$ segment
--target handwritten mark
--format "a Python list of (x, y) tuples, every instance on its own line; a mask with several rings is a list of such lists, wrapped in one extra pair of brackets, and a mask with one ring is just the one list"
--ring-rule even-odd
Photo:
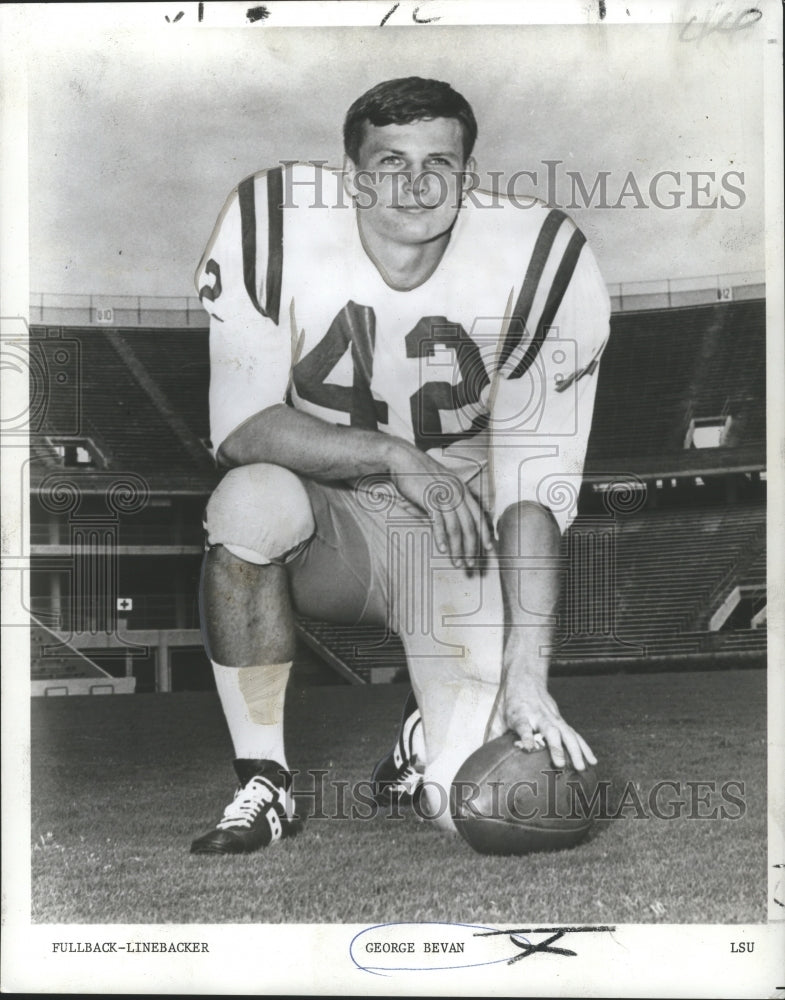
[(762, 11), (756, 7), (751, 7), (738, 13), (734, 21), (732, 12), (728, 11), (714, 23), (710, 19), (703, 23), (698, 22), (697, 16), (693, 16), (682, 28), (679, 36), (680, 40), (690, 42), (701, 41), (706, 37), (714, 33), (731, 34), (750, 28), (763, 17)]
[[(509, 956), (492, 947), (469, 950), (477, 931), (493, 931), (489, 926), (435, 921), (415, 923), (398, 922), (375, 925), (364, 928), (353, 937), (349, 949), (350, 957), (358, 969), (376, 975), (385, 975), (389, 972), (418, 972), (439, 969), (443, 971), (507, 963)], [(432, 941), (435, 932), (443, 937), (448, 934), (451, 941), (438, 951), (423, 948), (423, 943)], [(404, 942), (403, 947), (391, 945), (390, 940)]]
[(180, 11), (174, 18), (173, 20), (170, 20), (169, 16), (165, 14), (165, 18), (168, 23), (175, 23), (179, 21), (184, 15), (185, 11)]
[[(521, 928), (513, 930), (501, 930), (475, 933), (477, 937), (508, 935), (512, 944), (521, 949), (521, 953), (508, 960), (507, 964), (511, 965), (536, 953), (556, 954), (568, 957), (577, 957), (577, 952), (564, 948), (553, 947), (553, 945), (568, 933), (586, 933), (611, 932), (615, 931), (615, 926), (591, 926), (587, 927), (577, 926), (578, 927), (548, 928)], [(544, 940), (533, 945), (525, 935), (542, 933), (551, 935)]]
[(384, 26), (391, 16), (393, 15), (400, 5), (397, 1), (380, 22), (380, 26)]
[[(419, 13), (424, 5), (421, 4), (412, 10), (411, 18), (414, 23), (423, 24), (435, 23), (441, 20), (441, 16), (425, 17), (420, 17)], [(397, 11), (400, 6), (400, 2), (396, 2), (385, 15), (380, 22), (380, 26), (384, 26), (393, 14)]]
[(577, 956), (576, 952), (568, 949), (550, 947), (553, 943), (559, 940), (563, 937), (565, 932), (559, 931), (538, 944), (532, 944), (524, 939), (514, 934), (510, 934), (510, 939), (513, 944), (522, 949), (522, 953), (509, 960), (508, 964), (512, 964), (535, 953), (543, 953), (558, 954), (573, 957)]
[(599, 16), (600, 20), (604, 20), (606, 16), (606, 5), (605, 0), (599, 0)]
[[(569, 933), (614, 932), (615, 926), (582, 926), (497, 929), (488, 926), (435, 921), (418, 923), (397, 922), (366, 927), (354, 935), (349, 946), (349, 955), (357, 968), (374, 975), (385, 975), (391, 972), (445, 971), (495, 965), (510, 965), (536, 954), (576, 957), (577, 951), (556, 944)], [(545, 941), (532, 941), (529, 935), (546, 935)], [(511, 955), (507, 941), (515, 947)]]
[[(772, 898), (774, 902), (784, 908), (785, 908), (785, 902), (779, 900), (775, 894)], [(774, 868), (778, 868), (780, 869), (785, 868), (785, 863), (777, 863), (773, 865)], [(779, 891), (780, 885), (778, 883), (776, 891)]]
[(247, 20), (251, 23), (255, 23), (261, 20), (266, 20), (270, 15), (270, 13), (266, 6), (262, 5), (256, 6), (258, 7), (249, 8), (246, 13)]
[(417, 16), (421, 8), (417, 6), (412, 13), (412, 19), (415, 23), (422, 24), (434, 23), (441, 20), (441, 16), (436, 16), (429, 18), (421, 18)]
[(204, 16), (204, 3), (200, 1), (198, 4), (198, 21), (202, 23)]

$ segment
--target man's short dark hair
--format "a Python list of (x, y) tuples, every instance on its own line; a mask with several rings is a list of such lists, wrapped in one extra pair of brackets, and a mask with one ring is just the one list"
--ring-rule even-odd
[(464, 160), (470, 156), (477, 136), (477, 124), (472, 110), (465, 98), (445, 82), (417, 77), (408, 77), (383, 82), (372, 88), (355, 101), (347, 112), (343, 132), (345, 153), (357, 165), (366, 122), (378, 127), (393, 124), (400, 125), (441, 117), (457, 119), (462, 127)]

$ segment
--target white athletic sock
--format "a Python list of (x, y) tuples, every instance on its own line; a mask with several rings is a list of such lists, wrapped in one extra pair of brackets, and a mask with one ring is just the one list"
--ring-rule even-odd
[(288, 769), (284, 747), (283, 714), (286, 685), (292, 663), (235, 668), (220, 665), (212, 661), (217, 688), (237, 759), (271, 759)]

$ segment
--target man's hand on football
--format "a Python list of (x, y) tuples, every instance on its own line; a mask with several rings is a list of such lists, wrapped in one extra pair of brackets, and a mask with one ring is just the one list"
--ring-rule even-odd
[(448, 554), (456, 567), (474, 568), (483, 552), (489, 551), (493, 546), (491, 531), (481, 506), (468, 487), (454, 474), (422, 451), (402, 441), (394, 453), (390, 466), (390, 473), (393, 482), (403, 497), (432, 518), (434, 538), (438, 551)]
[(586, 742), (562, 717), (555, 701), (548, 692), (544, 681), (532, 676), (522, 683), (518, 683), (514, 692), (505, 691), (503, 704), (504, 716), (507, 727), (518, 735), (522, 748), (530, 752), (536, 748), (534, 733), (540, 733), (548, 747), (554, 766), (561, 768), (567, 764), (567, 755), (577, 771), (597, 763), (596, 757)]

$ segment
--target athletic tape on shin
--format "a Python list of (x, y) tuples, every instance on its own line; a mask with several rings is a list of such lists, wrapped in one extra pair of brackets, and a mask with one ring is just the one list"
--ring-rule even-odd
[(292, 663), (237, 668), (224, 666), (213, 662), (213, 669), (218, 693), (230, 733), (236, 757), (243, 759), (270, 759), (287, 768), (284, 745), (283, 716), (286, 683)]
[(239, 687), (247, 705), (250, 721), (262, 725), (274, 725), (282, 722), (285, 690), (292, 664), (292, 662), (239, 669)]

